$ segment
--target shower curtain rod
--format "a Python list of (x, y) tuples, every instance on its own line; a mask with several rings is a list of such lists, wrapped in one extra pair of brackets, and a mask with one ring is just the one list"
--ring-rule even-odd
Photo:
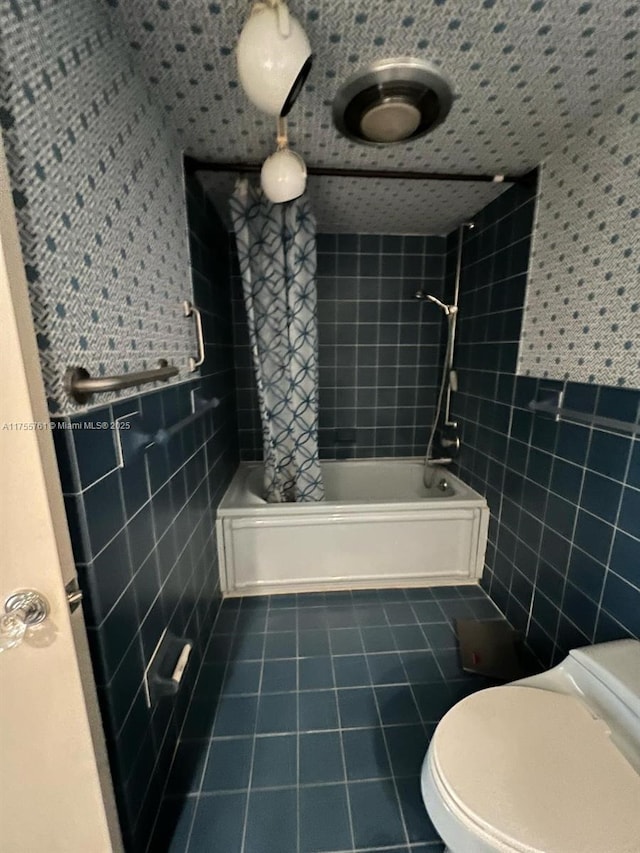
[[(339, 168), (320, 166), (307, 166), (307, 174), (315, 176), (324, 176), (354, 178), (371, 178), (417, 180), (472, 182), (507, 183), (530, 187), (535, 185), (536, 177), (536, 169), (532, 170), (521, 176), (503, 175), (484, 175), (472, 174), (390, 170)], [(260, 173), (262, 167), (262, 163), (243, 163), (202, 161), (185, 155), (184, 160), (186, 173), (204, 172)]]

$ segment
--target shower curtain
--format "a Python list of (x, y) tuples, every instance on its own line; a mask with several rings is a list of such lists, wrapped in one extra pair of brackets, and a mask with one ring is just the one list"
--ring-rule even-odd
[(284, 204), (271, 204), (260, 191), (243, 180), (238, 182), (230, 202), (235, 234), (257, 386), (263, 434), (265, 499), (270, 502), (298, 502), (323, 500), (324, 492), (318, 455), (317, 432), (318, 406), (318, 367), (315, 222), (306, 196)]

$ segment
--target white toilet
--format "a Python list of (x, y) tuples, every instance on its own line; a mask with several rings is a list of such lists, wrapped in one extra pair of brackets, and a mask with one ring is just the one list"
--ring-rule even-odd
[(561, 664), (540, 675), (474, 693), (453, 707), (437, 726), (423, 764), (421, 782), (423, 800), (433, 824), (452, 853), (640, 853), (640, 640), (623, 640), (573, 650)]

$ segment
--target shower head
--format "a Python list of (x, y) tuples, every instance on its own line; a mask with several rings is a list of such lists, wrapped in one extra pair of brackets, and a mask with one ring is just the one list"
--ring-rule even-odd
[(456, 305), (448, 305), (444, 303), (436, 297), (422, 290), (418, 290), (414, 295), (416, 299), (420, 300), (429, 301), (437, 305), (444, 313), (447, 316), (457, 313), (458, 309)]

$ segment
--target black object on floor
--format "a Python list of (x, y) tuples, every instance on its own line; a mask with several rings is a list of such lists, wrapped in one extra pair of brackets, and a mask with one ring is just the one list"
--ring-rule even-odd
[(455, 619), (455, 627), (463, 670), (503, 681), (509, 681), (524, 677), (529, 674), (523, 664), (521, 655), (522, 635), (505, 620), (490, 620), (486, 621)]

